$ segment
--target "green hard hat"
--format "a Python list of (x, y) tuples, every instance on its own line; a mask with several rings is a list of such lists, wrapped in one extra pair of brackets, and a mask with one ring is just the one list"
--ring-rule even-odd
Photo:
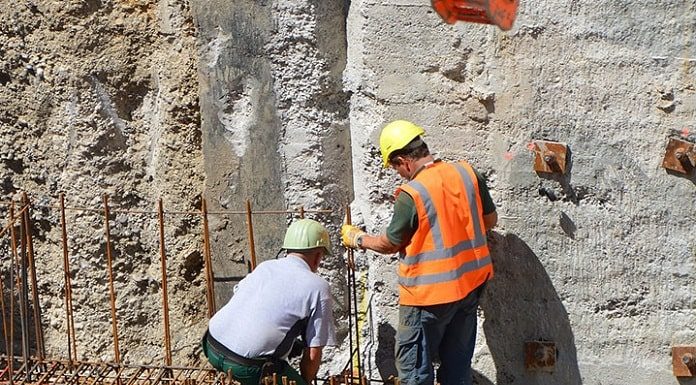
[(287, 229), (282, 247), (287, 250), (306, 250), (321, 247), (325, 247), (327, 255), (331, 255), (331, 245), (328, 232), (322, 224), (314, 220), (308, 219), (301, 219), (292, 223)]

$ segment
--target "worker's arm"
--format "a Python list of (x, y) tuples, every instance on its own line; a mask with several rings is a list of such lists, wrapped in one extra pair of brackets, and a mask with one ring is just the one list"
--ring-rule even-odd
[(418, 226), (418, 220), (414, 203), (412, 198), (407, 193), (403, 192), (397, 196), (394, 208), (394, 213), (390, 224), (385, 233), (377, 235), (370, 235), (354, 226), (348, 225), (344, 225), (341, 232), (343, 243), (345, 247), (368, 249), (383, 254), (392, 254), (397, 252), (403, 248), (409, 241)]
[(495, 205), (491, 196), (487, 185), (487, 181), (478, 171), (474, 170), (477, 180), (479, 194), (482, 202), (484, 226), (485, 226), (485, 231), (487, 232), (491, 230), (496, 226), (498, 218)]
[(321, 361), (322, 355), (322, 351), (323, 347), (307, 347), (304, 351), (300, 364), (300, 371), (301, 375), (305, 380), (307, 384), (311, 384), (316, 377)]
[(362, 244), (362, 248), (372, 250), (379, 253), (384, 254), (392, 254), (398, 252), (401, 246), (391, 243), (386, 234), (381, 234), (376, 236), (366, 235), (361, 236)]
[(485, 231), (489, 231), (496, 226), (498, 218), (497, 213), (496, 211), (492, 211), (494, 212), (488, 214), (484, 214), (483, 217), (485, 227)]

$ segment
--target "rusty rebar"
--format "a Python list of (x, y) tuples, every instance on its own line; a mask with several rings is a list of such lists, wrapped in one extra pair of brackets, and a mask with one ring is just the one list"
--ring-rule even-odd
[(15, 276), (16, 248), (14, 230), (14, 202), (12, 202), (10, 206), (10, 212), (9, 226), (11, 237), (10, 245), (11, 249), (10, 261), (10, 336), (9, 341), (10, 341), (8, 353), (8, 364), (9, 384), (13, 385), (14, 369), (14, 294)]
[[(300, 212), (298, 208), (294, 210), (263, 210), (251, 212), (255, 215), (297, 214)], [(142, 210), (111, 209), (110, 213), (139, 214), (156, 214), (156, 211)], [(209, 211), (208, 215), (244, 215), (248, 212), (245, 210), (233, 210), (229, 211)], [(74, 206), (67, 206), (64, 208), (68, 211), (80, 211), (101, 213), (103, 209), (98, 209), (86, 207)], [(200, 211), (169, 211), (165, 214), (172, 215), (199, 215)], [(330, 214), (334, 210), (326, 209), (317, 209), (315, 210), (304, 210), (305, 213)], [(34, 207), (58, 209), (58, 207), (53, 205), (42, 205), (38, 204)]]
[(66, 324), (66, 330), (68, 334), (68, 350), (69, 358), (72, 362), (77, 360), (77, 350), (74, 323), (72, 299), (72, 292), (69, 257), (67, 234), (67, 225), (65, 213), (64, 195), (62, 192), (59, 196), (59, 200), (61, 221), (61, 232), (63, 251), (64, 283), (65, 289)]
[(203, 219), (203, 250), (205, 262), (206, 278), (207, 291), (206, 292), (206, 297), (208, 308), (208, 318), (212, 318), (216, 310), (214, 291), (214, 278), (213, 274), (211, 252), (210, 248), (209, 229), (207, 207), (206, 199), (202, 197), (201, 212)]
[(249, 241), (250, 253), (250, 267), (252, 272), (256, 266), (256, 256), (254, 238), (254, 232), (253, 227), (252, 216), (251, 203), (249, 199), (246, 200), (247, 217), (248, 237)]
[[(355, 310), (355, 340), (357, 368), (358, 382), (362, 376), (362, 367), (361, 362), (359, 336), (360, 332), (359, 319), (359, 313), (357, 297), (357, 288), (355, 274), (355, 268), (354, 251), (352, 248), (348, 248), (347, 252), (348, 256), (348, 265), (349, 287), (352, 287), (352, 296), (353, 306)], [(352, 224), (350, 203), (347, 203), (346, 208), (346, 222), (349, 226)], [(353, 380), (354, 372), (353, 374), (352, 365), (353, 351), (351, 347), (350, 358), (351, 356), (351, 381)], [(349, 319), (350, 317), (350, 311), (349, 313)]]
[(120, 358), (117, 321), (116, 314), (116, 297), (114, 287), (113, 269), (111, 247), (111, 243), (110, 226), (109, 222), (110, 214), (107, 194), (103, 194), (103, 198), (105, 222), (105, 234), (106, 248), (107, 266), (109, 285), (110, 300), (112, 321), (112, 330), (114, 345), (114, 361), (118, 364), (120, 364)]
[(45, 358), (45, 349), (43, 337), (43, 331), (41, 327), (41, 318), (40, 303), (38, 293), (38, 289), (36, 269), (35, 258), (33, 247), (33, 242), (30, 210), (31, 208), (30, 201), (26, 192), (23, 192), (22, 199), (23, 205), (27, 208), (24, 212), (24, 219), (28, 261), (29, 264), (32, 294), (34, 323), (35, 331), (37, 355), (40, 359)]
[(162, 297), (163, 313), (164, 333), (165, 355), (165, 365), (172, 365), (171, 339), (170, 335), (169, 314), (168, 300), (167, 279), (166, 258), (164, 224), (164, 214), (162, 197), (158, 201), (159, 234), (160, 242), (161, 270), (162, 268)]
[(9, 222), (0, 232), (0, 236), (2, 236), (3, 235), (13, 227), (14, 223), (19, 216), (20, 215), (24, 213), (24, 211), (28, 209), (27, 205), (18, 212), (16, 216), (13, 216), (11, 213), (9, 218)]
[(5, 343), (5, 352), (9, 355), (9, 346), (8, 348), (9, 342), (8, 334), (7, 319), (6, 310), (4, 298), (4, 274), (0, 278), (0, 307), (2, 318), (2, 325), (3, 339)]
[(15, 280), (16, 289), (18, 294), (20, 319), (22, 355), (25, 366), (28, 361), (29, 351), (29, 342), (28, 327), (27, 323), (28, 319), (28, 310), (27, 303), (28, 299), (26, 291), (26, 283), (27, 275), (26, 271), (25, 248), (23, 236), (23, 224), (20, 219), (19, 232), (20, 232), (19, 239), (21, 250), (19, 254), (17, 250), (17, 236), (14, 224), (16, 218), (23, 219), (23, 215), (14, 215), (15, 206), (14, 201), (10, 206), (10, 214), (13, 218), (13, 224), (10, 230), (11, 240), (11, 254), (17, 265)]
[(20, 298), (20, 312), (22, 332), (22, 354), (24, 367), (28, 366), (30, 353), (29, 312), (29, 296), (27, 250), (25, 231), (25, 215), (21, 215), (18, 228), (19, 234), (19, 245), (20, 249), (19, 256), (18, 265), (21, 275), (18, 281), (18, 286)]

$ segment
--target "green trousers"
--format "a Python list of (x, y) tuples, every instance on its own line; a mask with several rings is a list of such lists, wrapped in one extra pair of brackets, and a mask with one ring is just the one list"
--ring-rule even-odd
[[(203, 338), (202, 345), (203, 351), (208, 360), (214, 368), (225, 373), (232, 373), (232, 377), (243, 385), (259, 385), (261, 378), (261, 368), (253, 365), (249, 366), (240, 364), (233, 361), (209, 347), (207, 341)], [(307, 385), (306, 381), (302, 378), (300, 374), (285, 361), (281, 372), (277, 374), (277, 385), (283, 385), (282, 378), (287, 377), (288, 382), (295, 381), (297, 385)]]

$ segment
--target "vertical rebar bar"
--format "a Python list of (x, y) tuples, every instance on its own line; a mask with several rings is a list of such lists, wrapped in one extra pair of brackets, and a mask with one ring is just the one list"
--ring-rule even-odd
[(9, 378), (9, 384), (13, 385), (14, 369), (14, 301), (15, 291), (14, 287), (15, 283), (15, 265), (16, 259), (13, 253), (16, 253), (14, 231), (14, 203), (12, 203), (10, 207), (9, 222), (11, 237), (10, 246), (12, 250), (10, 254), (10, 324), (9, 343), (8, 358), (9, 364), (8, 368)]
[(206, 296), (208, 308), (208, 318), (212, 318), (216, 310), (214, 291), (214, 280), (210, 247), (208, 216), (206, 199), (202, 198), (201, 208), (203, 220), (203, 241), (206, 276), (207, 291)]
[(158, 204), (159, 232), (160, 244), (161, 264), (162, 274), (162, 294), (163, 314), (164, 332), (165, 354), (165, 363), (168, 367), (172, 365), (172, 358), (170, 334), (169, 315), (167, 281), (166, 256), (165, 243), (163, 202), (160, 197)]
[(114, 343), (114, 359), (115, 363), (120, 364), (120, 358), (117, 321), (116, 314), (116, 297), (114, 288), (113, 269), (111, 247), (110, 225), (109, 221), (110, 215), (107, 194), (103, 194), (103, 198), (105, 221), (105, 229), (106, 251), (109, 286), (112, 323), (112, 331)]
[(25, 369), (29, 364), (29, 358), (31, 353), (30, 348), (30, 331), (29, 323), (30, 319), (29, 310), (29, 296), (27, 250), (25, 231), (24, 215), (26, 212), (26, 205), (21, 212), (16, 216), (20, 219), (19, 224), (19, 239), (20, 249), (18, 266), (20, 267), (21, 276), (19, 281), (20, 289), (20, 310), (22, 330), (22, 355)]
[(31, 223), (30, 201), (26, 192), (23, 192), (22, 201), (25, 208), (24, 216), (25, 220), (25, 232), (27, 244), (28, 260), (31, 277), (33, 309), (34, 322), (36, 342), (37, 355), (39, 359), (45, 358), (45, 351), (43, 331), (41, 325), (41, 310), (38, 292), (37, 276), (34, 251), (33, 246), (32, 228)]
[(68, 247), (67, 238), (67, 226), (65, 213), (64, 192), (59, 195), (60, 212), (61, 218), (61, 232), (63, 251), (64, 283), (65, 287), (66, 327), (68, 335), (68, 349), (69, 359), (72, 363), (77, 360), (77, 353), (76, 340), (73, 315), (71, 277), (70, 272)]
[[(362, 370), (360, 352), (359, 336), (360, 332), (359, 321), (359, 313), (357, 297), (357, 291), (355, 275), (355, 268), (354, 251), (352, 248), (348, 248), (349, 274), (350, 281), (348, 286), (352, 286), (352, 294), (353, 306), (355, 310), (355, 334), (356, 356), (358, 375), (359, 380), (362, 376)], [(346, 207), (346, 222), (348, 225), (352, 224), (350, 203), (348, 203)], [(351, 349), (351, 366), (352, 364), (353, 351)], [(353, 372), (351, 367), (351, 382), (353, 379)]]
[(4, 297), (4, 284), (5, 282), (4, 275), (0, 275), (0, 309), (2, 317), (2, 324), (3, 340), (5, 343), (5, 353), (9, 355), (9, 345), (8, 347), (9, 341), (8, 337), (7, 316), (6, 309)]
[[(17, 265), (17, 270), (12, 269), (15, 273), (15, 281), (14, 283), (18, 294), (21, 335), (20, 334), (23, 361), (26, 365), (28, 357), (28, 336), (27, 313), (24, 286), (26, 275), (25, 264), (17, 250), (17, 236), (15, 228), (15, 204), (13, 201), (10, 206), (11, 226), (10, 230), (11, 242), (11, 254), (13, 259)], [(20, 240), (23, 249), (22, 229), (21, 222), (19, 227), (20, 235)]]
[(256, 264), (256, 256), (254, 238), (254, 234), (252, 218), (252, 214), (251, 203), (248, 198), (246, 201), (246, 210), (247, 220), (248, 232), (250, 251), (250, 257), (251, 271), (255, 270)]

